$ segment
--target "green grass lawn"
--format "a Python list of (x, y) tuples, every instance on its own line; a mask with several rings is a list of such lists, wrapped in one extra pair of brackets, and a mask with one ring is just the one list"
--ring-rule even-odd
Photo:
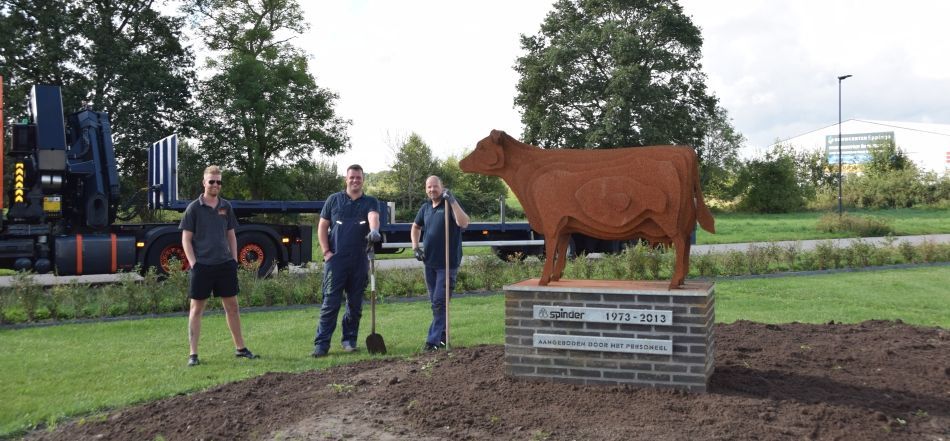
[[(716, 234), (711, 234), (701, 229), (698, 230), (697, 244), (714, 244), (818, 239), (829, 239), (849, 237), (848, 233), (827, 233), (818, 231), (816, 227), (819, 219), (826, 212), (799, 212), (798, 213), (772, 214), (722, 213), (714, 215), (716, 223)], [(895, 230), (895, 235), (950, 234), (950, 210), (900, 209), (888, 210), (851, 210), (851, 214), (881, 217), (890, 221)]]
[[(162, 398), (276, 371), (298, 372), (371, 358), (365, 351), (354, 354), (341, 353), (336, 340), (329, 357), (317, 360), (309, 358), (316, 321), (317, 307), (298, 310), (247, 313), (242, 317), (248, 346), (263, 357), (255, 361), (235, 359), (222, 314), (209, 315), (204, 318), (200, 353), (203, 365), (187, 369), (186, 317), (180, 317), (0, 331), (0, 373), (0, 437), (16, 434), (43, 422), (53, 424), (65, 418)], [(796, 322), (858, 322), (870, 319), (899, 319), (916, 325), (950, 327), (950, 267), (831, 274), (818, 276), (718, 281), (716, 321), (728, 323), (741, 319), (773, 323)], [(460, 298), (452, 302), (451, 335), (453, 346), (503, 343), (504, 299), (501, 295)], [(427, 301), (390, 303), (379, 306), (377, 332), (383, 336), (391, 357), (411, 357), (421, 348), (431, 315)], [(363, 320), (362, 339), (368, 334), (369, 320)]]

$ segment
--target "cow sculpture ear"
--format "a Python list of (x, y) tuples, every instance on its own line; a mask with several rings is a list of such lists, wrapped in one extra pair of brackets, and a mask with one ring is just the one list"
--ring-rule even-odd
[(489, 169), (496, 169), (500, 168), (504, 165), (503, 158), (503, 153), (501, 149), (490, 148), (486, 148), (485, 150), (487, 158), (486, 163)]

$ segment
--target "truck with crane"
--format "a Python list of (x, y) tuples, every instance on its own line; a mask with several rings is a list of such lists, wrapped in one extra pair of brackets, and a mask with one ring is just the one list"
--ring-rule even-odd
[[(59, 86), (35, 85), (30, 92), (27, 119), (11, 125), (9, 150), (3, 144), (5, 136), (0, 136), (0, 163), (6, 160), (12, 161), (12, 183), (5, 215), (0, 220), (0, 267), (42, 273), (53, 271), (60, 275), (106, 274), (151, 267), (167, 273), (173, 264), (187, 267), (176, 223), (117, 223), (120, 194), (117, 163), (114, 152), (109, 114), (86, 108), (64, 117), (61, 94)], [(310, 260), (312, 243), (312, 226), (242, 222), (237, 231), (240, 264), (256, 269), (263, 275), (275, 267), (304, 264)], [(266, 212), (275, 205), (266, 201), (236, 203), (241, 213)], [(318, 211), (322, 204), (304, 203), (293, 208), (299, 212)], [(2, 108), (2, 77), (0, 77), (0, 108)], [(0, 133), (6, 134), (0, 113)], [(0, 195), (4, 189), (0, 178)]]

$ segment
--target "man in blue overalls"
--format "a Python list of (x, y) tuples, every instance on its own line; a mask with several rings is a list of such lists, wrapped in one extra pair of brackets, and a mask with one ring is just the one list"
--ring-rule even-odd
[(367, 244), (381, 241), (378, 200), (363, 193), (363, 168), (355, 164), (348, 167), (346, 177), (346, 190), (330, 195), (321, 211), (318, 227), (318, 239), (323, 252), (323, 259), (325, 263), (322, 287), (323, 299), (314, 345), (313, 357), (324, 357), (329, 351), (344, 293), (346, 294), (346, 309), (342, 321), (342, 348), (344, 352), (356, 351), (357, 337), (361, 315), (362, 301), (368, 278)]

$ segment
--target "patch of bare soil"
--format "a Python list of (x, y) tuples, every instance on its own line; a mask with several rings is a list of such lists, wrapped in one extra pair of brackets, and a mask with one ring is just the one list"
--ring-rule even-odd
[(526, 440), (628, 440), (632, 439), (687, 440), (705, 439), (744, 440), (826, 439), (831, 440), (950, 440), (950, 332), (944, 329), (914, 327), (899, 322), (871, 321), (858, 324), (791, 324), (773, 325), (745, 322), (716, 326), (716, 367), (708, 394), (689, 394), (667, 390), (620, 387), (590, 387), (513, 379), (503, 375), (503, 346), (479, 346), (397, 360), (378, 360), (299, 374), (274, 373), (185, 396), (179, 396), (111, 413), (100, 421), (64, 425), (53, 432), (34, 432), (28, 438), (40, 440), (106, 439), (111, 440), (172, 440), (301, 439), (447, 440), (470, 439)]

